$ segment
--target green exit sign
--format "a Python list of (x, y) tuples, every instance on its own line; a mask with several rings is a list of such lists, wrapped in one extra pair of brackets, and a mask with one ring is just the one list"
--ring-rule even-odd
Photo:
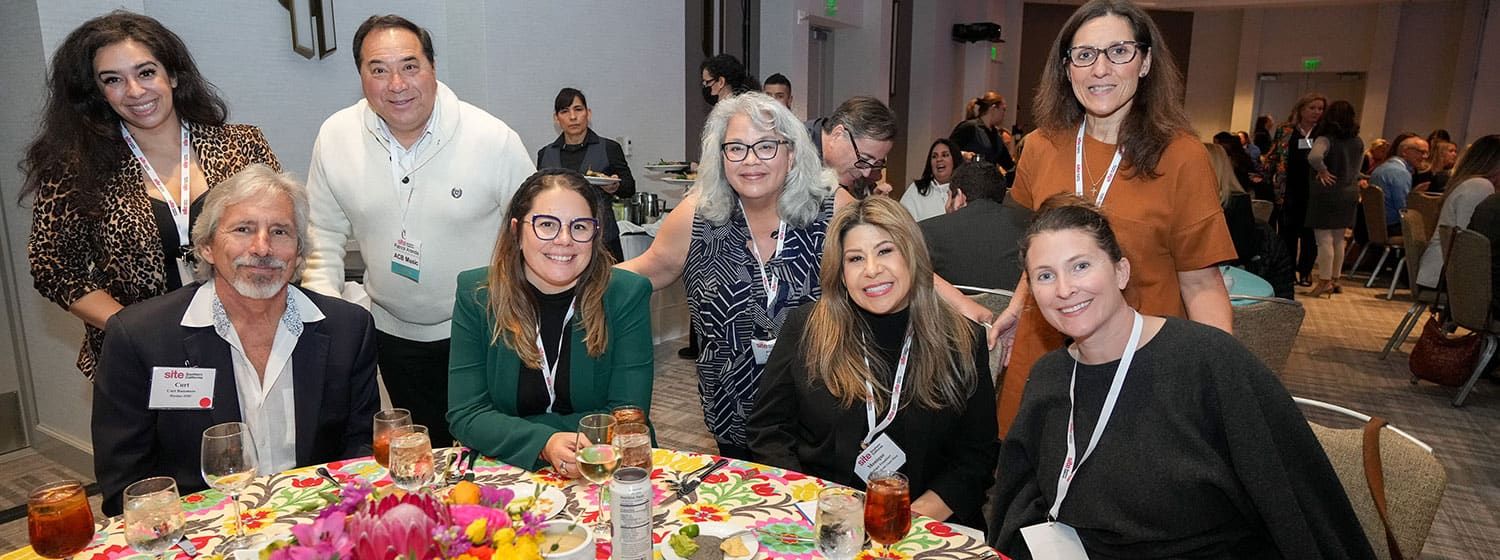
[(989, 49), (989, 57), (991, 61), (998, 61), (999, 52), (997, 47), (991, 46)]
[(838, 10), (838, 0), (826, 0), (825, 5), (825, 12), (826, 16), (831, 17), (836, 17)]
[(1320, 57), (1307, 57), (1302, 59), (1302, 66), (1304, 71), (1311, 72), (1317, 71), (1320, 67), (1322, 62)]

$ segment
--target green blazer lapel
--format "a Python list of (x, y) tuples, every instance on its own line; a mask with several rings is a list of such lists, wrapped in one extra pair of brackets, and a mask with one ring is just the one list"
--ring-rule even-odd
[(595, 359), (588, 354), (585, 338), (585, 332), (582, 326), (580, 317), (575, 316), (569, 326), (571, 332), (570, 343), (570, 361), (569, 366), (570, 398), (573, 410), (578, 412), (603, 408), (608, 403), (597, 401), (598, 395), (608, 395), (607, 380), (601, 379), (597, 371)]

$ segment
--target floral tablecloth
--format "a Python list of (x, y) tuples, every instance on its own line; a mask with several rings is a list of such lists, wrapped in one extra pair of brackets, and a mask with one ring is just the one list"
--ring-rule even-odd
[[(801, 514), (794, 504), (814, 500), (825, 481), (782, 469), (735, 460), (707, 478), (701, 488), (684, 500), (673, 500), (667, 482), (716, 460), (715, 456), (658, 449), (654, 451), (652, 479), (656, 497), (654, 539), (659, 543), (686, 523), (721, 522), (761, 531), (762, 554), (756, 558), (807, 560), (822, 558), (814, 549), (812, 522)], [(312, 466), (260, 478), (240, 494), (242, 520), (248, 532), (260, 532), (279, 539), (288, 536), (293, 525), (309, 522), (334, 498), (334, 488), (316, 475)], [(533, 472), (483, 458), (475, 467), (477, 482), (498, 486), (543, 484), (558, 487), (569, 498), (563, 514), (591, 524), (599, 515), (598, 489), (584, 480), (568, 480), (549, 469)], [(892, 546), (885, 558), (940, 559), (994, 558), (995, 554), (980, 541), (928, 518), (916, 518), (906, 538)], [(212, 555), (214, 546), (232, 530), (232, 505), (224, 494), (212, 489), (183, 497), (187, 537), (202, 555)], [(89, 548), (74, 558), (86, 560), (151, 559), (148, 555), (137, 554), (124, 540), (121, 519), (113, 518), (99, 530)], [(391, 484), (384, 469), (368, 458), (326, 464), (340, 482), (356, 476), (373, 481), (377, 489)], [(599, 535), (596, 558), (609, 559), (611, 551), (608, 535)], [(3, 556), (0, 560), (36, 557), (27, 548)], [(178, 559), (189, 558), (174, 547)], [(795, 535), (798, 539), (775, 536)]]

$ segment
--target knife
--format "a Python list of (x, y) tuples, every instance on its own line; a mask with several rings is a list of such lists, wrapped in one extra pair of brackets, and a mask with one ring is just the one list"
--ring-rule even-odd
[(727, 465), (728, 459), (721, 458), (714, 463), (706, 470), (699, 475), (690, 479), (681, 485), (675, 498), (680, 500), (692, 493), (699, 487), (706, 477)]

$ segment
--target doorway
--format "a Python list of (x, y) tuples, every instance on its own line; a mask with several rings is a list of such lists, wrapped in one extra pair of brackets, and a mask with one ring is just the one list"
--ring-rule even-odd
[[(1317, 92), (1326, 96), (1330, 101), (1345, 100), (1353, 105), (1357, 115), (1363, 115), (1362, 106), (1366, 85), (1365, 73), (1351, 72), (1315, 72), (1311, 73), (1263, 73), (1258, 76), (1254, 115), (1270, 114), (1274, 123), (1283, 123), (1301, 95), (1310, 92)], [(1242, 123), (1246, 130), (1253, 129), (1253, 118), (1251, 123)]]

